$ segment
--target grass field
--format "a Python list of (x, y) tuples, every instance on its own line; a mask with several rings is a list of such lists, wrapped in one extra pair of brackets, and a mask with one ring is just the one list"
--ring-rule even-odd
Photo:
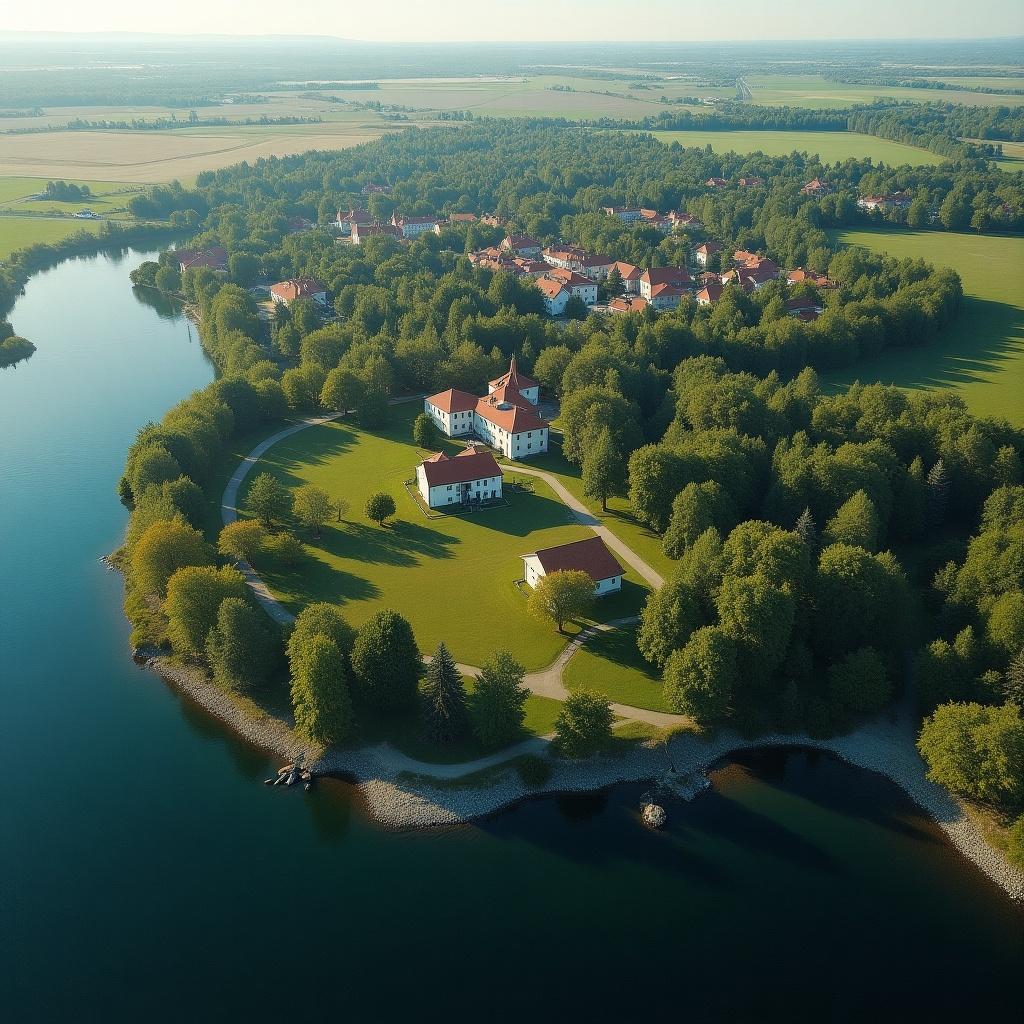
[(953, 267), (962, 277), (966, 299), (958, 321), (945, 331), (938, 343), (927, 347), (887, 353), (837, 374), (823, 375), (826, 383), (842, 386), (856, 379), (892, 383), (908, 388), (953, 388), (961, 393), (974, 413), (1004, 417), (1024, 426), (1024, 238), (882, 229), (839, 232), (838, 240), (902, 256), (921, 257), (936, 264)]
[(702, 147), (710, 145), (715, 152), (733, 152), (745, 154), (759, 151), (771, 156), (788, 155), (795, 150), (819, 155), (822, 161), (831, 163), (868, 157), (891, 166), (900, 164), (923, 165), (941, 163), (942, 157), (923, 149), (858, 133), (846, 132), (754, 131), (659, 131), (652, 134), (667, 144), (678, 141), (684, 147)]
[(4, 216), (0, 216), (0, 259), (4, 259), (14, 251), (36, 243), (50, 243), (57, 242), (79, 231), (97, 231), (103, 222), (96, 221), (81, 221), (68, 218), (60, 219), (55, 218)]
[(578, 650), (568, 662), (562, 679), (569, 690), (586, 689), (604, 695), (614, 702), (664, 712), (672, 711), (662, 695), (660, 674), (642, 658), (636, 646), (636, 627), (626, 627), (599, 633)]
[[(522, 577), (522, 553), (588, 536), (588, 530), (570, 522), (569, 510), (538, 480), (534, 493), (510, 493), (508, 506), (462, 516), (427, 518), (403, 486), (424, 454), (408, 441), (418, 402), (392, 408), (392, 423), (381, 433), (369, 433), (343, 422), (309, 429), (274, 447), (260, 461), (254, 472), (270, 471), (291, 489), (310, 481), (351, 503), (346, 522), (326, 527), (321, 541), (308, 540), (309, 558), (292, 570), (261, 563), (259, 568), (275, 594), (295, 612), (316, 599), (340, 603), (351, 622), (357, 626), (382, 608), (393, 608), (410, 619), (422, 649), (430, 653), (442, 639), (460, 662), (478, 666), (497, 649), (505, 646), (530, 670), (550, 663), (566, 641), (554, 628), (527, 615), (526, 598), (514, 582)], [(599, 602), (594, 613), (607, 620), (637, 612), (647, 591), (628, 575), (622, 594)], [(399, 510), (392, 524), (381, 529), (362, 513), (368, 495), (380, 489), (393, 495)]]

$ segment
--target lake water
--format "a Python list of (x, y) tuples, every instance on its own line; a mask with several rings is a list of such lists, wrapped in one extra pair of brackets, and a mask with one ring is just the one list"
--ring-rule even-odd
[(98, 561), (118, 545), (127, 516), (114, 495), (125, 451), (139, 427), (212, 378), (211, 367), (179, 314), (132, 294), (127, 274), (146, 254), (69, 261), (32, 279), (10, 318), (39, 348), (29, 362), (0, 374), (0, 737), (5, 784), (0, 801), (0, 1018), (10, 1021), (296, 1019), (309, 1013), (341, 1019), (634, 1019), (668, 1011), (677, 1019), (807, 1020), (966, 1019), (1001, 1010), (1019, 1020), (1024, 917), (995, 887), (957, 855), (893, 785), (824, 756), (797, 751), (744, 755), (715, 772), (713, 790), (690, 805), (671, 807), (669, 829), (654, 835), (637, 824), (637, 785), (592, 796), (532, 801), (479, 825), (420, 835), (384, 834), (365, 819), (346, 785), (327, 782), (308, 794), (264, 788), (271, 763), (129, 660), (120, 579)]

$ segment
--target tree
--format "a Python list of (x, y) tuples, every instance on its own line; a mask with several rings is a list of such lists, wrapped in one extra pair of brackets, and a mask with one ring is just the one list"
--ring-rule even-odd
[(484, 663), (473, 690), (468, 699), (468, 710), (472, 734), (483, 746), (497, 748), (513, 741), (521, 734), (529, 691), (523, 683), (525, 669), (506, 651), (500, 650)]
[(909, 466), (898, 489), (893, 510), (893, 530), (901, 539), (912, 540), (921, 537), (926, 525), (928, 502), (928, 490), (921, 457), (916, 457)]
[(1007, 668), (1004, 682), (1006, 699), (1015, 703), (1020, 707), (1024, 708), (1024, 649), (1012, 658)]
[(610, 495), (622, 493), (624, 489), (626, 468), (621, 455), (615, 447), (609, 431), (605, 429), (585, 454), (582, 467), (583, 492), (586, 497), (601, 501), (603, 511), (607, 511), (607, 500)]
[(176, 653), (188, 656), (198, 656), (204, 653), (208, 634), (216, 625), (220, 604), (225, 598), (245, 598), (245, 579), (234, 567), (188, 566), (175, 571), (168, 582), (165, 610), (168, 620), (167, 634)]
[(939, 459), (932, 467), (926, 478), (928, 518), (933, 526), (941, 525), (945, 519), (949, 497), (949, 479), (942, 459)]
[(336, 644), (324, 634), (315, 634), (305, 646), (302, 657), (292, 678), (291, 695), (293, 709), (297, 729), (315, 742), (324, 744), (342, 742), (350, 736), (353, 725), (352, 705), (344, 659)]
[(717, 481), (706, 481), (702, 483), (690, 483), (673, 499), (671, 516), (662, 541), (663, 552), (670, 558), (679, 559), (687, 548), (711, 527), (724, 531), (735, 522), (735, 510), (727, 493)]
[(929, 209), (927, 201), (924, 197), (918, 196), (912, 202), (909, 208), (907, 222), (910, 227), (916, 229), (927, 228), (929, 221)]
[(292, 511), (292, 497), (288, 490), (271, 474), (266, 472), (258, 475), (253, 481), (248, 491), (247, 500), (249, 510), (266, 528), (270, 528), (275, 520), (284, 520)]
[(421, 413), (414, 419), (412, 435), (416, 446), (425, 450), (435, 450), (437, 443), (437, 431), (433, 420), (425, 413)]
[(814, 518), (809, 507), (805, 507), (795, 523), (794, 530), (808, 548), (813, 551), (816, 548), (818, 540), (817, 529)]
[(1011, 487), (1021, 484), (1024, 478), (1020, 456), (1012, 446), (1003, 446), (998, 451), (992, 467), (993, 478), (998, 486), (1005, 487)]
[(742, 681), (756, 685), (766, 683), (782, 663), (789, 645), (795, 619), (795, 601), (789, 585), (778, 586), (763, 573), (758, 572), (750, 576), (725, 576), (718, 595), (717, 604), (722, 631), (736, 642)]
[(691, 716), (699, 725), (706, 725), (724, 718), (730, 705), (737, 679), (737, 660), (735, 643), (717, 626), (708, 626), (695, 631), (683, 648), (675, 651), (666, 660), (663, 675), (663, 687), (666, 700), (675, 711)]
[(580, 320), (585, 320), (588, 314), (588, 310), (584, 301), (579, 295), (571, 295), (564, 308), (563, 314), (567, 319)]
[(286, 648), (291, 673), (293, 680), (298, 673), (305, 653), (314, 637), (323, 636), (332, 641), (340, 652), (348, 665), (356, 638), (356, 631), (347, 621), (336, 606), (323, 602), (316, 602), (303, 609), (296, 618)]
[(874, 551), (878, 549), (880, 527), (878, 514), (874, 504), (865, 491), (859, 490), (844, 503), (827, 523), (824, 533), (824, 539), (827, 544), (843, 543)]
[(182, 468), (178, 461), (163, 444), (152, 441), (141, 445), (133, 446), (128, 458), (125, 474), (133, 496), (140, 496), (150, 485), (158, 485), (182, 476)]
[(962, 189), (954, 189), (948, 193), (939, 208), (939, 220), (947, 230), (957, 231), (966, 229), (969, 225), (971, 214), (971, 208)]
[(145, 531), (131, 550), (129, 574), (130, 583), (143, 594), (163, 596), (166, 592), (167, 582), (177, 569), (188, 566), (213, 564), (214, 553), (199, 531), (178, 520), (153, 522)]
[(373, 493), (368, 499), (365, 508), (367, 517), (377, 522), (379, 526), (383, 525), (384, 520), (396, 513), (396, 505), (392, 496), (384, 492)]
[(328, 372), (321, 391), (320, 400), (323, 406), (336, 412), (345, 413), (356, 406), (361, 392), (361, 383), (357, 374), (345, 367), (335, 367)]
[(216, 623), (207, 636), (205, 651), (216, 681), (222, 687), (233, 690), (251, 689), (264, 683), (277, 669), (281, 654), (280, 636), (263, 611), (244, 598), (230, 597), (222, 600), (218, 609)]
[(466, 694), (462, 678), (446, 646), (441, 642), (438, 647), (426, 671), (422, 692), (424, 724), (429, 737), (436, 742), (445, 744), (453, 742), (465, 733), (467, 726)]
[(530, 595), (527, 608), (535, 617), (556, 623), (558, 632), (564, 632), (563, 625), (568, 620), (583, 617), (590, 609), (594, 600), (594, 581), (586, 572), (575, 570), (552, 572), (540, 579)]
[(877, 651), (870, 647), (862, 647), (846, 656), (842, 661), (833, 665), (828, 671), (828, 685), (833, 702), (852, 712), (873, 713), (880, 711), (891, 698), (892, 688), (887, 677), (885, 666)]
[(544, 348), (536, 358), (532, 372), (534, 376), (548, 394), (553, 397), (560, 398), (562, 394), (562, 381), (564, 373), (573, 356), (572, 350), (564, 345), (553, 345)]
[(337, 510), (335, 504), (323, 489), (312, 484), (304, 484), (293, 493), (293, 513), (302, 525), (312, 530), (315, 537), (319, 538), (322, 526), (335, 517)]
[(1004, 657), (1011, 657), (1024, 648), (1024, 592), (1017, 590), (1010, 590), (997, 597), (988, 611), (986, 631), (989, 642)]
[(1019, 705), (1010, 703), (997, 707), (988, 707), (973, 703), (951, 703), (940, 706), (923, 724), (917, 746), (928, 767), (928, 778), (960, 795), (999, 805), (1012, 806), (1024, 799), (1024, 722)]
[(352, 651), (351, 660), (357, 697), (367, 704), (380, 710), (395, 710), (410, 706), (416, 695), (418, 681), (422, 673), (422, 661), (410, 624), (399, 614), (390, 610), (383, 610), (372, 617), (358, 629)]
[(566, 756), (576, 758), (588, 756), (606, 745), (610, 739), (613, 717), (610, 702), (604, 697), (582, 690), (568, 694), (555, 723), (556, 741), (560, 752)]
[(637, 647), (644, 658), (652, 664), (660, 667), (664, 665), (671, 652), (684, 646), (693, 632), (707, 623), (700, 597), (695, 586), (687, 580), (675, 578), (668, 581), (658, 590), (650, 594), (641, 613), (641, 619), (637, 634)]
[(266, 532), (258, 520), (240, 519), (223, 526), (218, 538), (218, 551), (223, 557), (250, 562), (261, 552), (266, 540)]

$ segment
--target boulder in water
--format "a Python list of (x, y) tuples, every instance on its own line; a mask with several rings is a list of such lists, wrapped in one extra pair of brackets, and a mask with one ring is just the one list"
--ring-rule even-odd
[(652, 803), (645, 803), (642, 809), (642, 815), (644, 822), (648, 827), (657, 829), (663, 827), (667, 819), (666, 811), (659, 805)]

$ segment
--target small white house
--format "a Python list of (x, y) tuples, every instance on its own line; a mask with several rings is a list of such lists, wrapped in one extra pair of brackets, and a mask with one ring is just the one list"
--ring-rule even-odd
[(525, 582), (532, 588), (536, 587), (541, 578), (558, 571), (584, 571), (594, 580), (595, 596), (599, 597), (621, 590), (624, 571), (599, 536), (594, 537), (541, 550), (523, 556)]
[(296, 300), (302, 298), (311, 298), (322, 306), (327, 306), (327, 287), (317, 280), (312, 278), (296, 278), (276, 283), (270, 287), (270, 293), (272, 300), (276, 303), (287, 306)]
[(500, 498), (502, 494), (502, 472), (492, 454), (485, 449), (471, 445), (452, 458), (439, 452), (418, 465), (416, 473), (417, 487), (428, 507), (433, 508), (480, 503)]
[(541, 292), (546, 312), (551, 316), (559, 316), (563, 314), (571, 296), (570, 292), (561, 282), (543, 275), (543, 277), (534, 278), (536, 286)]

